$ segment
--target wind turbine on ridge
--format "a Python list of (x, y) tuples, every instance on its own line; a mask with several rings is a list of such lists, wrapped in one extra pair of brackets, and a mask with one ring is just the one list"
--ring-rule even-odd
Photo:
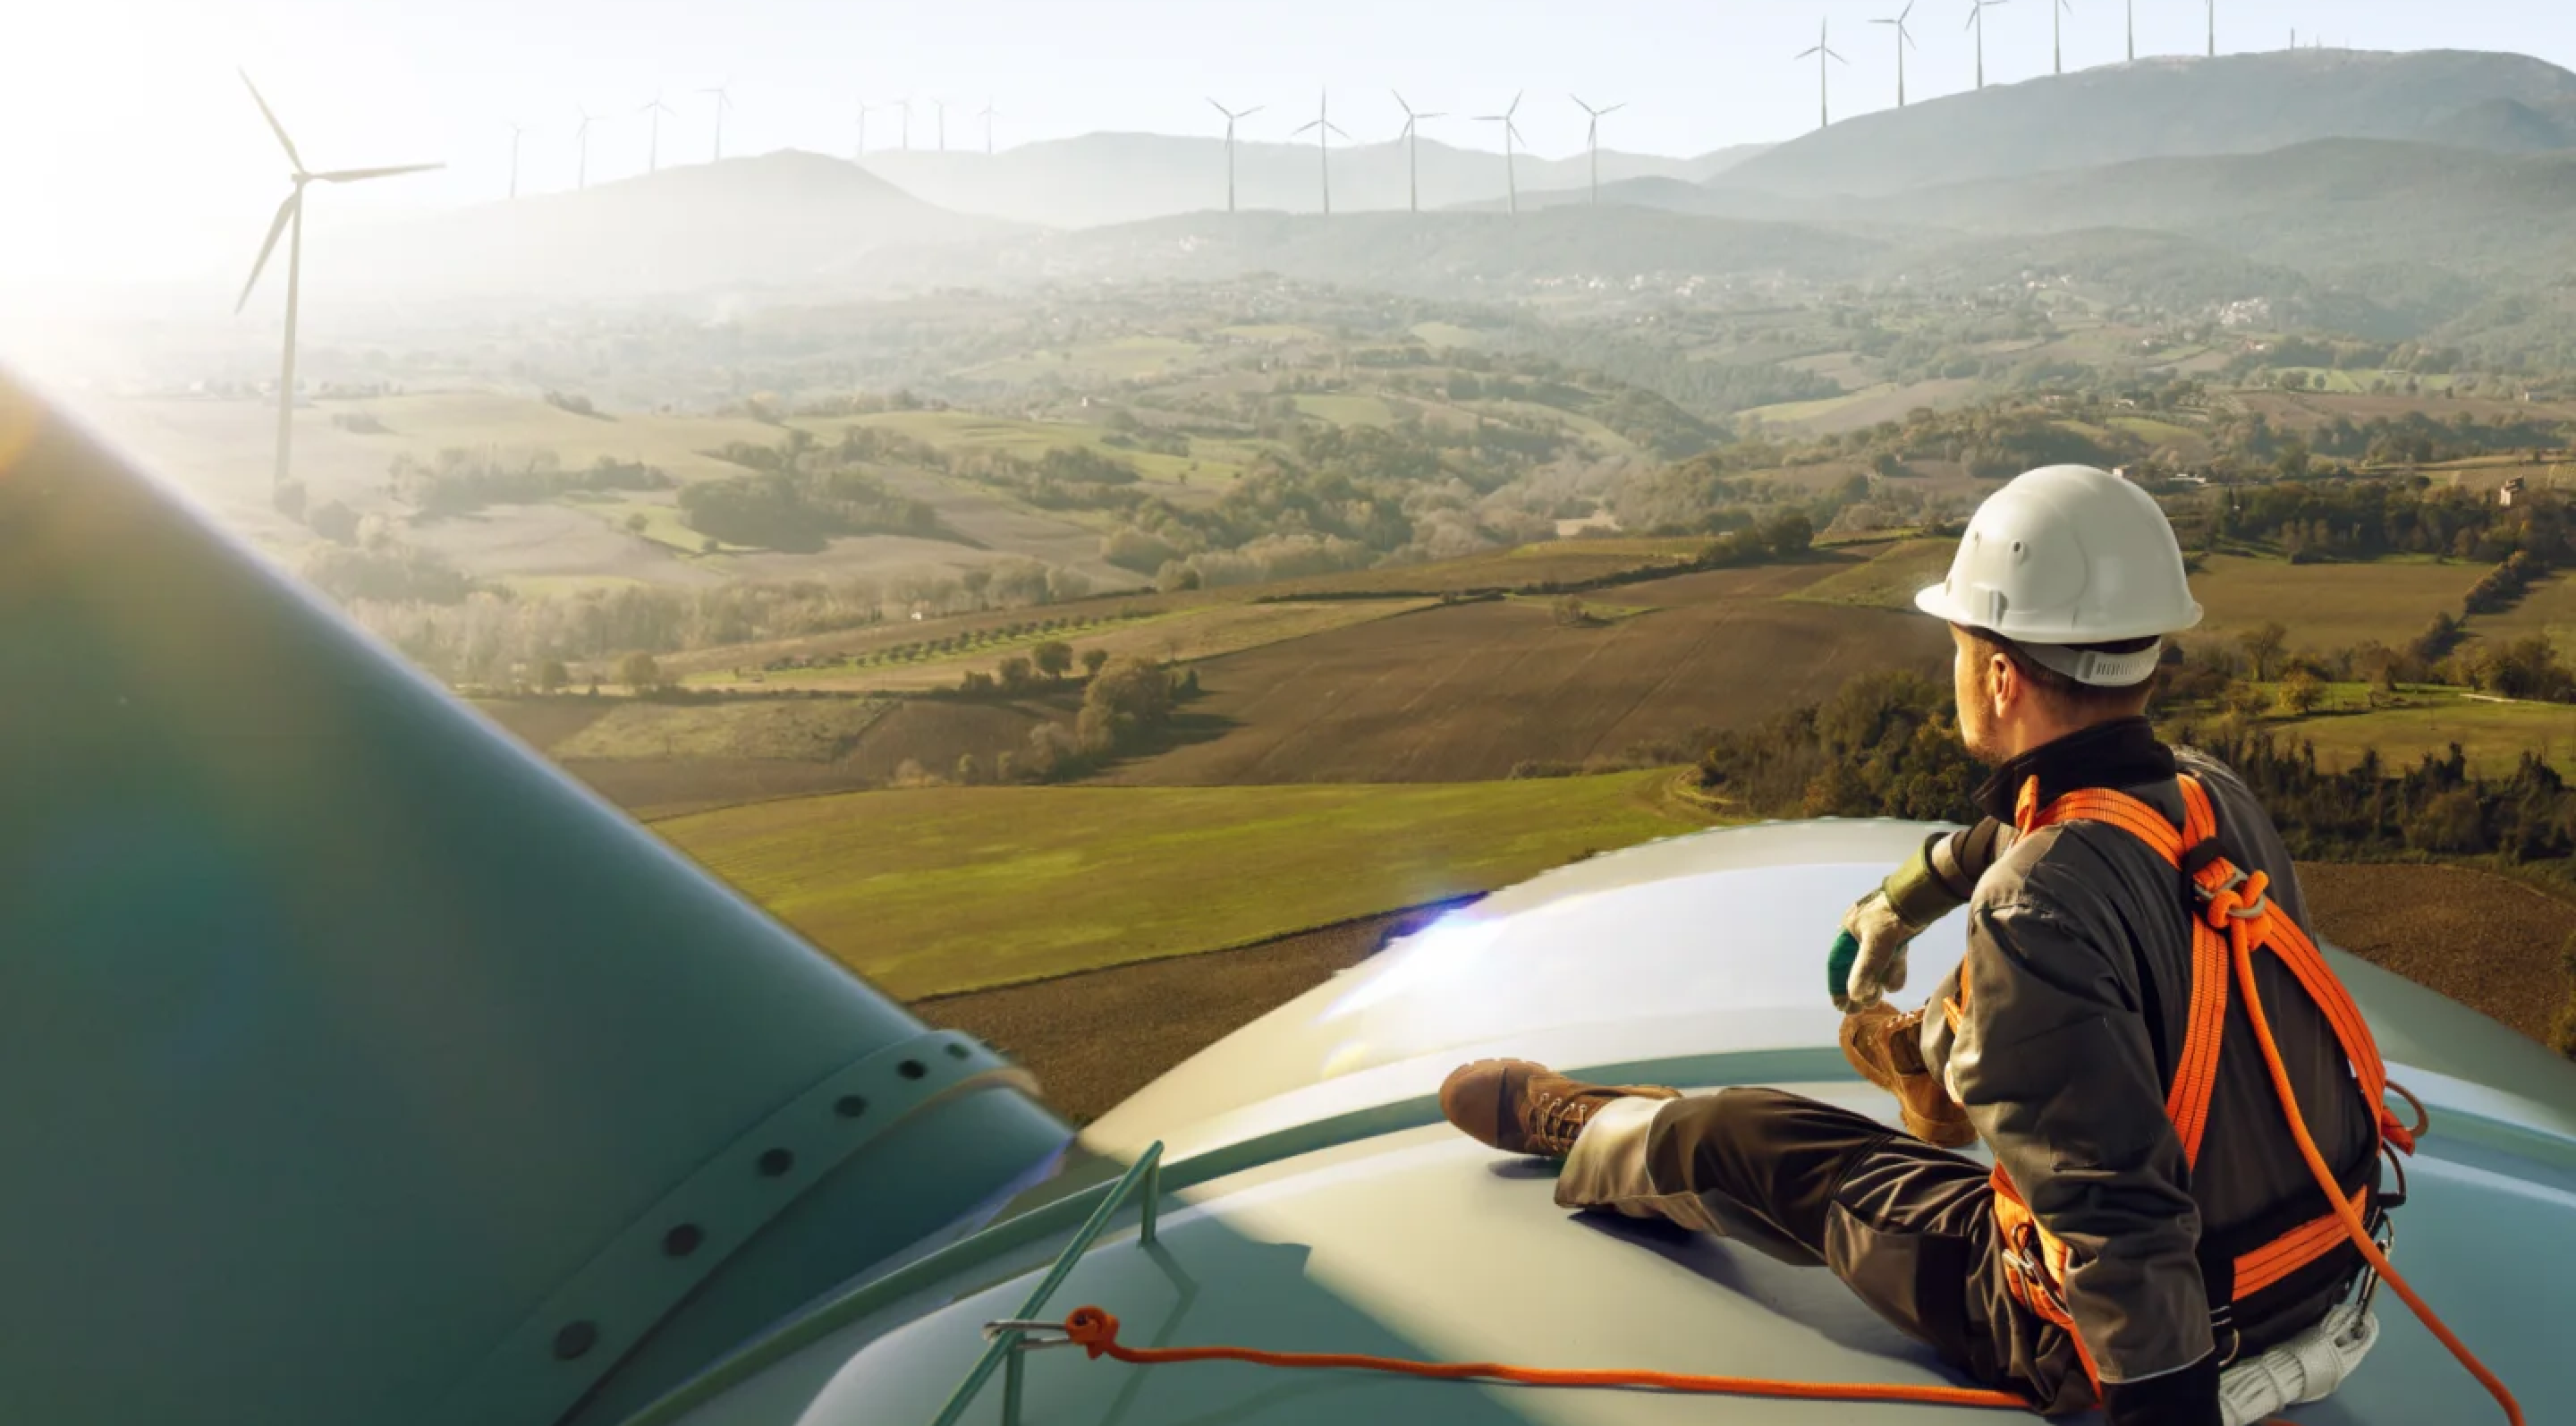
[(879, 106), (868, 104), (862, 95), (857, 107), (857, 144), (855, 157), (863, 160), (867, 149), (867, 117)]
[(714, 96), (714, 109), (715, 113), (713, 154), (716, 161), (720, 162), (723, 155), (722, 144), (724, 116), (731, 107), (727, 84), (721, 84), (698, 92)]
[(1256, 106), (1240, 111), (1232, 111), (1210, 97), (1207, 101), (1226, 119), (1225, 144), (1227, 175), (1227, 213), (1236, 212), (1236, 181), (1235, 158), (1236, 125), (1240, 120), (1261, 112), (1264, 106)]
[(658, 132), (659, 118), (667, 114), (676, 116), (676, 111), (671, 110), (663, 101), (659, 91), (641, 111), (649, 117), (650, 135), (648, 146), (648, 173), (658, 173)]
[(1802, 60), (1811, 55), (1818, 57), (1820, 76), (1820, 127), (1830, 127), (1829, 78), (1830, 72), (1827, 61), (1849, 63), (1829, 46), (1829, 20), (1820, 21), (1820, 44), (1795, 56), (1794, 60)]
[(912, 115), (912, 100), (907, 96), (895, 102), (901, 113), (901, 147), (904, 152), (910, 152), (910, 122)]
[(1409, 211), (1419, 213), (1418, 186), (1418, 124), (1424, 120), (1447, 117), (1440, 113), (1418, 113), (1412, 110), (1400, 92), (1391, 91), (1395, 100), (1406, 115), (1406, 121), (1399, 136), (1407, 144), (1408, 170)]
[(2126, 8), (2127, 24), (2127, 60), (2134, 63), (2136, 57), (2135, 34), (2135, 0), (2127, 0)]
[(513, 200), (517, 196), (519, 177), (520, 142), (525, 130), (523, 126), (515, 122), (504, 122), (511, 134), (511, 158), (509, 196)]
[(587, 135), (595, 117), (589, 115), (585, 106), (577, 103), (576, 108), (579, 121), (576, 127), (576, 135), (578, 152), (577, 171), (577, 190), (586, 188)]
[(1337, 134), (1348, 141), (1350, 136), (1329, 121), (1328, 91), (1319, 91), (1319, 114), (1317, 119), (1292, 131), (1292, 138), (1311, 130), (1317, 132), (1322, 189), (1322, 214), (1327, 217), (1331, 215), (1329, 173), (1329, 138)]
[(2005, 4), (2008, 0), (1971, 0), (1973, 8), (1966, 27), (1976, 31), (1976, 87), (1981, 90), (1985, 87), (1985, 75), (1983, 49), (1984, 28), (1983, 15), (1987, 9)]
[(278, 391), (279, 407), (272, 498), (285, 488), (289, 481), (300, 285), (300, 260), (304, 198), (307, 185), (316, 182), (340, 184), (441, 169), (446, 165), (437, 163), (313, 172), (306, 168), (294, 144), (245, 71), (242, 80), (291, 163), (293, 189), (279, 207), (235, 307), (237, 316), (243, 310), (282, 234), (292, 227), (287, 268), (283, 358)]
[(1502, 114), (1475, 117), (1475, 122), (1496, 122), (1502, 126), (1506, 164), (1508, 213), (1517, 215), (1516, 162), (1514, 144), (1518, 137), (1514, 117), (1523, 95), (1517, 92), (1512, 102)]
[(946, 150), (945, 135), (945, 100), (935, 99), (932, 102), (935, 112), (935, 126), (937, 151), (944, 154)]
[(1907, 21), (1917, 0), (1910, 0), (1897, 17), (1871, 20), (1872, 24), (1891, 26), (1896, 36), (1897, 59), (1898, 107), (1903, 108), (1907, 103), (1905, 72), (1905, 51), (1910, 46), (1917, 48), (1907, 26)]
[(1578, 96), (1568, 95), (1588, 115), (1587, 146), (1590, 157), (1590, 205), (1598, 206), (1598, 128), (1600, 119), (1625, 107), (1625, 100), (1597, 110)]
[(2063, 52), (2062, 33), (2064, 16), (2073, 12), (2072, 0), (2052, 0), (2054, 74), (2063, 76)]
[(2215, 42), (2215, 0), (2205, 0), (2208, 18), (2208, 42), (2207, 57), (2214, 58), (2216, 53)]
[(984, 123), (987, 156), (991, 156), (995, 151), (994, 138), (994, 121), (998, 112), (992, 99), (989, 95), (987, 103), (978, 116)]

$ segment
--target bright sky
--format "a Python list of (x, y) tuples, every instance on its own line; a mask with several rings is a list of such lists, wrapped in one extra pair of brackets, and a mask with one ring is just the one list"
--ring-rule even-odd
[[(1215, 133), (1205, 96), (1270, 108), (1245, 126), (1246, 138), (1277, 138), (1310, 115), (1318, 86), (1332, 87), (1335, 120), (1363, 142), (1390, 137), (1398, 121), (1391, 86), (1425, 109), (1490, 114), (1526, 88), (1521, 132), (1544, 155), (1579, 149), (1583, 119), (1566, 95), (1629, 106), (1604, 122), (1604, 146), (1679, 154), (1796, 135), (1814, 122), (1816, 70), (1791, 58), (1832, 21), (1837, 116), (1894, 102), (1892, 30), (1867, 24), (1904, 0), (626, 0), (14, 0), (0, 67), (0, 287), (246, 266), (284, 189), (284, 163), (232, 70), (247, 67), (315, 168), (446, 160), (447, 172), (320, 192), (310, 226), (389, 207), (442, 206), (501, 197), (508, 183), (511, 119), (526, 124), (520, 181), (525, 192), (572, 185), (576, 103), (603, 117), (591, 133), (591, 180), (641, 172), (649, 136), (639, 110), (658, 90), (679, 113), (661, 128), (663, 161), (704, 159), (710, 147), (710, 84), (731, 84), (728, 154), (796, 147), (848, 153), (860, 100), (914, 99), (913, 143), (933, 142), (932, 99), (947, 99), (950, 145), (981, 146), (978, 112), (992, 96), (1003, 146), (1103, 129)], [(2292, 31), (2351, 47), (2516, 49), (2576, 68), (2576, 7), (2552, 0), (2218, 0), (2221, 50), (2285, 47)], [(1908, 87), (1918, 99), (1972, 86), (1967, 0), (1917, 0)], [(2047, 0), (2016, 0), (1989, 13), (1988, 78), (2003, 82), (2047, 72), (2051, 41)], [(2140, 54), (2200, 52), (2203, 0), (2135, 0)], [(2123, 0), (2072, 0), (2066, 44), (2070, 68), (2121, 59)], [(1491, 126), (1443, 120), (1425, 131), (1461, 145), (1491, 146)], [(896, 118), (872, 119), (871, 145), (894, 143)]]

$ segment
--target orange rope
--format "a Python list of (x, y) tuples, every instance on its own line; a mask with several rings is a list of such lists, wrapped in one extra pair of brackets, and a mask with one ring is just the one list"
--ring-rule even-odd
[(2386, 1285), (2400, 1296), (2414, 1313), (2498, 1403), (2513, 1426), (2524, 1426), (2524, 1417), (2516, 1399), (2405, 1281), (2372, 1237), (2358, 1210), (2344, 1198), (2333, 1174), (2314, 1141), (2297, 1106), (2292, 1082), (2274, 1039), (2257, 990), (2253, 960), (2253, 926), (2239, 920), (2231, 932), (2235, 964), (2245, 1006), (2293, 1136), (2318, 1184), (2323, 1188), (2348, 1236)]
[(1067, 1336), (1095, 1359), (1105, 1356), (1134, 1366), (1228, 1360), (1278, 1368), (1355, 1369), (1434, 1379), (1483, 1379), (1538, 1386), (1651, 1388), (1670, 1392), (1853, 1402), (1895, 1402), (2032, 1411), (2031, 1403), (2011, 1393), (1966, 1388), (1888, 1384), (1822, 1384), (1639, 1370), (1544, 1369), (1497, 1363), (1433, 1363), (1361, 1354), (1280, 1352), (1238, 1347), (1135, 1348), (1117, 1342), (1118, 1318), (1097, 1306), (1083, 1306), (1071, 1313), (1063, 1323)]

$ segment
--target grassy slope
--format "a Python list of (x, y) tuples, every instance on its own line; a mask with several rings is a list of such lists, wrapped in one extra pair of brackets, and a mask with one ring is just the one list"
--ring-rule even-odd
[(1513, 882), (1586, 854), (1682, 832), (1690, 825), (1649, 805), (1650, 772), (1598, 777), (1427, 786), (938, 789), (814, 798), (733, 808), (660, 822), (655, 829), (894, 995), (911, 998), (1239, 944), (1318, 924)]
[(2576, 707), (2548, 703), (2483, 701), (2446, 690), (2418, 690), (2407, 695), (2413, 706), (2370, 712), (2333, 713), (2279, 724), (2274, 730), (2287, 742), (2313, 742), (2321, 766), (2339, 769), (2353, 765), (2365, 749), (2377, 748), (2385, 766), (2394, 769), (2410, 766), (2426, 754), (2445, 754), (2454, 741), (2463, 747), (2474, 770), (2487, 775), (2510, 774), (2524, 751), (2542, 753), (2563, 766), (2576, 757)]

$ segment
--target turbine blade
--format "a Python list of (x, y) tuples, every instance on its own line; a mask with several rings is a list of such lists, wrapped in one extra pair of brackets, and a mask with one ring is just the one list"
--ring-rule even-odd
[(1817, 55), (1822, 47), (1812, 47), (1793, 56), (1793, 62)]
[(1910, 33), (1900, 28), (1898, 32), (1901, 40), (1907, 47), (1919, 50), (1919, 45), (1914, 40)]
[(237, 70), (266, 121), (288, 155), (297, 172), (302, 173), (305, 168), (294, 144), (249, 77), (245, 70)]
[(1409, 117), (1414, 117), (1409, 105), (1400, 92), (1391, 89), (1390, 92), (1399, 106)]
[(1827, 49), (1825, 54), (1837, 62), (1848, 63), (1846, 59), (1837, 52)]
[(301, 192), (300, 186), (282, 202), (236, 304), (236, 314), (243, 309), (277, 243), (300, 200)]
[(1213, 98), (1209, 98), (1207, 102), (1218, 112), (1231, 120), (1235, 117)]
[(1626, 107), (1626, 100), (1599, 111), (1602, 116), (1618, 112)]
[(1311, 121), (1292, 131), (1292, 137), (1305, 133), (1318, 127), (1320, 121)]
[(1506, 111), (1507, 116), (1514, 115), (1526, 91), (1516, 92), (1515, 98)]
[(1327, 123), (1325, 126), (1331, 133), (1342, 137), (1348, 140), (1351, 136), (1337, 125)]
[(373, 168), (335, 171), (314, 175), (316, 181), (343, 183), (443, 169), (444, 163), (429, 163)]
[(1911, 12), (1918, 0), (1909, 0), (1895, 22), (1901, 25), (1910, 17)]

